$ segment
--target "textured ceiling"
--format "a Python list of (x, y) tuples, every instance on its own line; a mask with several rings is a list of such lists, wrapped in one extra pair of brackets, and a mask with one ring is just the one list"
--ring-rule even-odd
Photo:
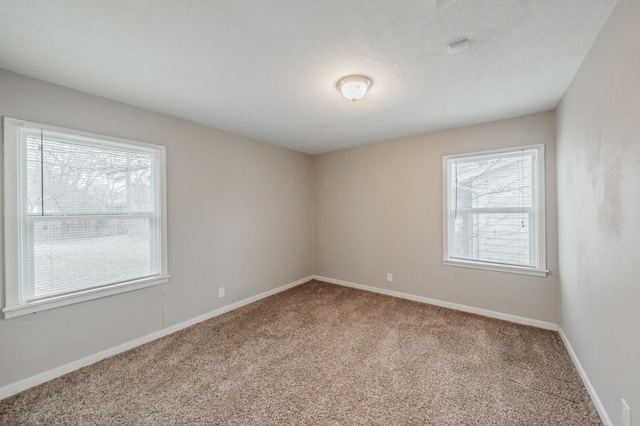
[[(570, 83), (616, 0), (403, 0), (271, 0), (267, 1), (219, 0), (0, 0), (0, 68), (48, 81), (311, 154), (454, 127), (553, 109)], [(361, 74), (373, 79), (373, 88), (358, 103), (347, 102), (336, 89), (336, 81), (349, 74)], [(471, 42), (468, 50), (451, 56), (447, 45), (466, 37)]]

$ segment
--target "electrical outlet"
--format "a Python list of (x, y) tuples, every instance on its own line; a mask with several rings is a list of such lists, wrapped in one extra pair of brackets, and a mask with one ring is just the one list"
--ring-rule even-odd
[(389, 282), (393, 282), (393, 274), (391, 273), (387, 273), (387, 281)]
[(631, 426), (631, 417), (630, 408), (624, 399), (621, 400), (622, 404), (622, 416), (623, 426)]
[(223, 298), (225, 295), (225, 289), (226, 288), (223, 287), (219, 288), (218, 293), (219, 298)]

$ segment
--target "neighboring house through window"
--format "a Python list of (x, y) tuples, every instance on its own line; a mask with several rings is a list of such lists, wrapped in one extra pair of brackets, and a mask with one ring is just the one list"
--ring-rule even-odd
[(546, 276), (544, 193), (544, 144), (504, 150), (449, 156), (443, 158), (444, 180), (445, 227), (444, 238), (444, 263), (453, 266), (462, 266), (535, 275)]

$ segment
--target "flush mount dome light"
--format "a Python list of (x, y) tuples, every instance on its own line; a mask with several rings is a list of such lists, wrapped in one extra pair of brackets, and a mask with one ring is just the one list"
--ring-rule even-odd
[(354, 76), (343, 77), (337, 84), (337, 87), (345, 98), (353, 102), (363, 97), (366, 93), (368, 89), (372, 86), (372, 82), (368, 78), (361, 76)]

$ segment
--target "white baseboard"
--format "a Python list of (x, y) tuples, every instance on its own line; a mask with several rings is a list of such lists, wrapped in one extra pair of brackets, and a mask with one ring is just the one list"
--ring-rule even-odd
[(170, 326), (160, 330), (125, 343), (99, 352), (30, 377), (4, 386), (0, 388), (0, 400), (6, 398), (30, 388), (94, 363), (170, 334), (201, 322), (228, 312), (275, 294), (297, 286), (313, 279), (314, 277), (310, 276), (245, 299), (196, 317), (181, 323)]
[(558, 330), (558, 324), (518, 316), (474, 307), (415, 295), (350, 282), (321, 276), (314, 275), (313, 278), (317, 280), (344, 286), (382, 294), (400, 298), (438, 306), (489, 317), (550, 330)]
[(602, 421), (605, 426), (613, 426), (613, 424), (588, 377), (568, 339), (562, 328), (558, 325), (558, 331), (565, 346), (577, 370), (599, 414)]

